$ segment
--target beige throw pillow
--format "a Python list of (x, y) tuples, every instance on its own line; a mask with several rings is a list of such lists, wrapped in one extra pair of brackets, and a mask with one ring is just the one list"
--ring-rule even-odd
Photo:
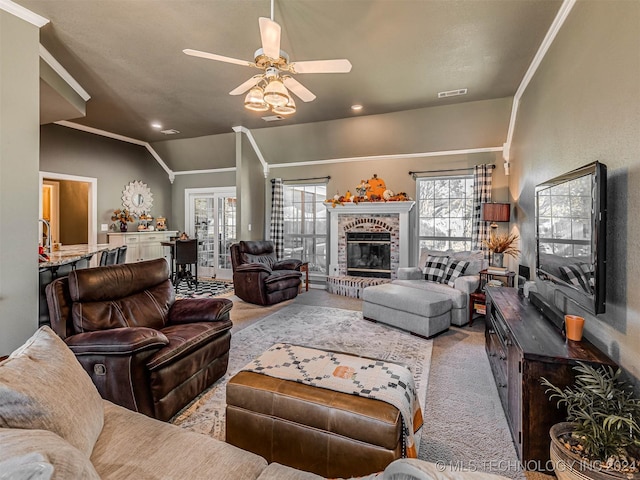
[(48, 430), (58, 435), (89, 457), (103, 426), (104, 415), (101, 397), (89, 377), (66, 344), (47, 326), (39, 329), (26, 343), (11, 354), (9, 358), (0, 363), (0, 427), (11, 428)]

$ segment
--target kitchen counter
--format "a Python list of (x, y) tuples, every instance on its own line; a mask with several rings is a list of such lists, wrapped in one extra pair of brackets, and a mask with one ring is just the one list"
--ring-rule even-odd
[(46, 296), (46, 287), (55, 279), (68, 275), (72, 271), (78, 269), (89, 268), (92, 257), (96, 254), (110, 247), (106, 244), (82, 244), (78, 245), (63, 246), (57, 251), (52, 252), (49, 256), (49, 261), (39, 263), (39, 325), (50, 325), (49, 320), (49, 314)]
[(39, 268), (42, 269), (54, 267), (59, 267), (64, 265), (71, 264), (84, 259), (90, 260), (93, 255), (109, 248), (109, 244), (82, 244), (78, 245), (63, 246), (57, 251), (51, 252), (49, 255), (49, 261), (45, 262), (39, 262)]

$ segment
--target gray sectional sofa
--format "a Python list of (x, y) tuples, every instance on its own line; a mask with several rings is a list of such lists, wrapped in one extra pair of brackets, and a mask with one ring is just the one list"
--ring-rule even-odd
[[(423, 250), (420, 257), (419, 267), (398, 268), (398, 278), (389, 284), (367, 287), (363, 292), (363, 317), (401, 328), (425, 337), (429, 338), (448, 329), (451, 324), (458, 326), (466, 325), (469, 320), (469, 295), (479, 287), (479, 272), (487, 266), (482, 251), (447, 252)], [(428, 255), (437, 256), (446, 256), (453, 260), (462, 260), (470, 262), (463, 275), (455, 279), (453, 287), (446, 284), (426, 281), (421, 267), (425, 264)]]

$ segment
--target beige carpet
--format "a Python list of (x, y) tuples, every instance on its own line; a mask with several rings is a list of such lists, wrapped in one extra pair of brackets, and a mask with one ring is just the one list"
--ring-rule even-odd
[[(522, 478), (523, 474), (504, 463), (506, 458), (515, 458), (515, 449), (506, 429), (506, 419), (497, 395), (497, 389), (493, 380), (484, 348), (484, 321), (479, 317), (472, 327), (453, 328), (433, 340), (433, 352), (429, 376), (426, 402), (423, 406), (426, 424), (421, 433), (422, 443), (420, 450), (420, 458), (454, 464), (468, 464), (473, 460), (475, 470), (484, 462), (485, 470), (514, 478)], [(234, 333), (291, 304), (332, 307), (348, 310), (361, 311), (362, 300), (330, 294), (322, 290), (311, 289), (292, 300), (272, 307), (260, 307), (246, 303), (234, 296), (227, 297), (234, 301), (231, 317), (234, 322)], [(535, 472), (524, 472), (527, 480), (554, 480), (554, 477)], [(486, 446), (489, 450), (488, 454), (483, 453)]]

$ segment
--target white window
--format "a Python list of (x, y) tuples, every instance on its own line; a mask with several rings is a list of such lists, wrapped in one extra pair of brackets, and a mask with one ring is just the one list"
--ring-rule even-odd
[(443, 250), (451, 249), (457, 251), (471, 250), (473, 202), (473, 176), (448, 176), (446, 177), (422, 177), (417, 179), (418, 219), (418, 225), (419, 245), (420, 249)]
[(309, 263), (309, 274), (316, 273), (326, 274), (327, 210), (323, 203), (326, 198), (326, 184), (284, 184), (283, 188), (284, 198), (284, 252), (285, 258), (297, 258)]

